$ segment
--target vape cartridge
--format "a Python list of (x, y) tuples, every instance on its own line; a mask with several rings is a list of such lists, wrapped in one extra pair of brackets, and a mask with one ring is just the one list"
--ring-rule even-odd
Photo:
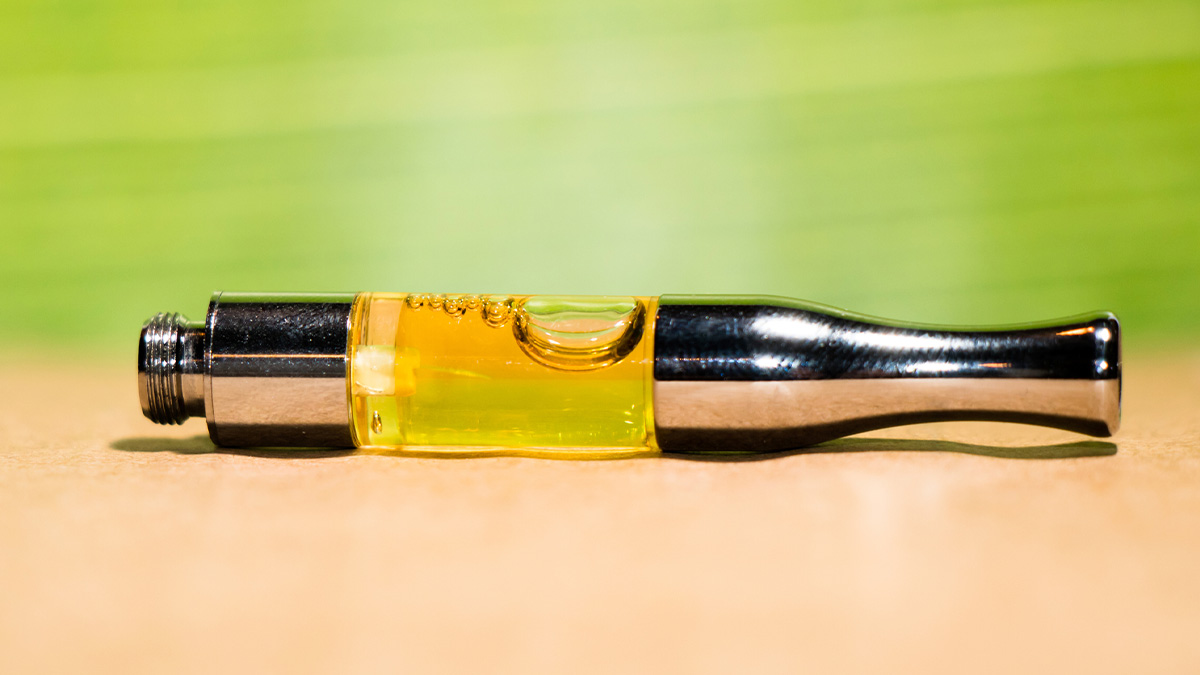
[(867, 430), (930, 421), (985, 420), (1037, 424), (1098, 436), (1112, 435), (1119, 422), (1121, 386), (1119, 327), (1115, 315), (1101, 312), (1057, 321), (981, 330), (904, 324), (781, 297), (703, 296), (638, 297), (455, 295), (368, 293), (339, 295), (215, 293), (202, 323), (175, 314), (159, 314), (143, 325), (139, 345), (139, 393), (143, 413), (154, 422), (173, 425), (203, 415), (213, 442), (227, 446), (374, 447), (424, 452), (529, 454), (592, 457), (650, 454), (768, 452), (800, 447)]

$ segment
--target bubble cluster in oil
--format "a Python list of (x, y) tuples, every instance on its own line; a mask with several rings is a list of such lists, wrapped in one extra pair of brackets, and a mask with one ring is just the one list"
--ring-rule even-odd
[(406, 299), (406, 303), (410, 309), (419, 309), (427, 307), (433, 310), (440, 310), (450, 317), (463, 317), (467, 312), (478, 313), (487, 325), (496, 328), (502, 327), (511, 321), (514, 315), (514, 300), (509, 296), (452, 295), (438, 294), (411, 294)]

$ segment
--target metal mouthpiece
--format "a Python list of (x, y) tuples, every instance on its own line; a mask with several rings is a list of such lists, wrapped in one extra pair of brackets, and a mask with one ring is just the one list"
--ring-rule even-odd
[(1016, 422), (1060, 428), (1096, 436), (1109, 436), (1119, 427), (1121, 376), (1118, 320), (1109, 312), (1096, 313), (1053, 322), (978, 330), (912, 325), (865, 317), (818, 305), (782, 298), (709, 299), (701, 297), (663, 296), (656, 325), (654, 402), (657, 438), (663, 450), (685, 452), (761, 452), (799, 447), (869, 430), (911, 423), (972, 420)]

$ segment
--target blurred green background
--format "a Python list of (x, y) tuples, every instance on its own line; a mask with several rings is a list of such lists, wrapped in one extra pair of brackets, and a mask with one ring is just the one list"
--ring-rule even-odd
[(77, 346), (127, 359), (142, 321), (156, 311), (175, 310), (200, 318), (212, 290), (387, 290), (537, 293), (766, 293), (796, 296), (878, 315), (933, 322), (1017, 322), (1107, 307), (1122, 315), (1131, 344), (1179, 343), (1200, 325), (1200, 3), (1147, 1), (825, 0), (338, 1), (334, 0), (4, 0), (0, 13), (0, 348)]

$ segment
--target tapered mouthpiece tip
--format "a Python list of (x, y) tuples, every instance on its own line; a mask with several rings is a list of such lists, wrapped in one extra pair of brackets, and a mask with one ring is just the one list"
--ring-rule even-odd
[(1108, 385), (1103, 392), (1101, 401), (1102, 419), (1110, 436), (1116, 433), (1120, 425), (1123, 382), (1120, 325), (1117, 316), (1110, 312), (1100, 312), (1091, 323), (1095, 344), (1095, 357), (1096, 378)]
[(138, 386), (140, 403), (143, 414), (152, 421), (159, 424), (181, 424), (188, 416), (185, 411), (182, 383), (183, 335), (187, 319), (178, 313), (159, 313), (145, 323), (142, 328), (139, 342), (138, 363)]

